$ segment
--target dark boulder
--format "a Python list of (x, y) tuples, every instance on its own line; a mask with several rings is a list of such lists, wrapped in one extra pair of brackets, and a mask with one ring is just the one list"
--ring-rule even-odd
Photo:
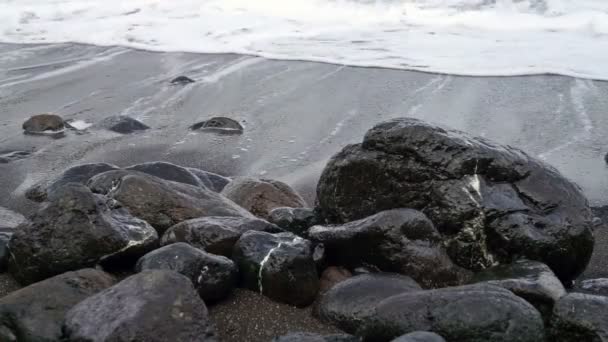
[(321, 319), (336, 326), (342, 330), (351, 333), (356, 332), (363, 319), (370, 315), (374, 306), (381, 301), (392, 296), (411, 291), (419, 291), (422, 289), (412, 278), (396, 274), (382, 273), (360, 275), (350, 278), (341, 282), (322, 295), (315, 309), (315, 315)]
[(48, 134), (54, 136), (62, 136), (64, 132), (65, 127), (63, 119), (60, 116), (52, 114), (39, 114), (31, 117), (23, 123), (22, 128), (26, 134), (44, 135)]
[(238, 278), (238, 270), (234, 263), (228, 258), (207, 253), (199, 249), (193, 247), (185, 243), (174, 243), (151, 252), (140, 258), (136, 265), (136, 270), (139, 272), (149, 269), (162, 269), (175, 271), (189, 278), (202, 299), (208, 304), (222, 299), (229, 295), (236, 286)]
[(595, 279), (588, 279), (577, 282), (575, 287), (575, 291), (578, 292), (584, 293), (604, 296), (608, 296), (608, 278), (599, 278)]
[(435, 333), (431, 332), (423, 331), (416, 331), (401, 336), (391, 341), (392, 342), (447, 342), (443, 338)]
[(302, 237), (307, 237), (307, 233), (309, 228), (317, 224), (321, 223), (313, 209), (309, 208), (301, 208), (279, 207), (271, 210), (268, 216), (269, 222), (273, 223), (287, 231), (291, 232)]
[(276, 233), (281, 231), (278, 227), (261, 219), (256, 218), (234, 217), (203, 217), (184, 221), (168, 229), (161, 239), (161, 245), (166, 245), (178, 242), (185, 242), (195, 247), (214, 254), (230, 257), (234, 246), (242, 234), (248, 231), (262, 231), (272, 233)]
[(145, 270), (124, 280), (105, 290), (82, 301), (68, 312), (65, 319), (64, 329), (67, 341), (135, 341), (158, 342), (172, 341), (179, 342), (217, 341), (209, 321), (207, 309), (188, 278), (175, 272), (166, 270)]
[(421, 291), (406, 292), (381, 301), (374, 306), (370, 314), (366, 316), (357, 332), (366, 341), (387, 341), (412, 331), (433, 331), (451, 342), (533, 342), (544, 341), (544, 327), (541, 315), (533, 306), (511, 292), (500, 287), (485, 284)]
[(274, 180), (257, 179), (245, 177), (237, 177), (223, 189), (222, 194), (260, 218), (268, 219), (270, 213), (273, 209), (281, 207), (290, 207), (294, 208), (301, 207), (306, 207), (306, 203), (298, 193), (288, 185), (282, 182)]
[(103, 194), (121, 203), (135, 216), (145, 220), (155, 227), (159, 234), (163, 234), (171, 226), (190, 219), (208, 216), (222, 216), (245, 217), (254, 218), (251, 214), (233, 202), (221, 195), (208, 189), (177, 182), (167, 181), (157, 177), (131, 170), (118, 170), (97, 175), (90, 180), (89, 186), (94, 192)]
[(223, 117), (213, 117), (213, 118), (193, 124), (190, 128), (192, 130), (199, 130), (205, 132), (209, 132), (221, 134), (242, 134), (244, 130), (243, 126), (237, 121), (229, 118)]
[(355, 220), (389, 209), (404, 207), (422, 210), (442, 234), (450, 256), (455, 263), (468, 269), (479, 270), (497, 263), (508, 263), (520, 257), (545, 262), (563, 282), (574, 279), (586, 266), (592, 253), (594, 241), (591, 230), (592, 215), (587, 201), (579, 187), (564, 178), (557, 170), (517, 149), (497, 144), (485, 139), (473, 137), (459, 131), (445, 129), (411, 118), (401, 118), (380, 123), (367, 132), (362, 144), (349, 145), (331, 159), (321, 175), (317, 190), (318, 211), (328, 220), (339, 223)]
[(381, 212), (370, 217), (342, 225), (314, 226), (309, 231), (309, 237), (312, 241), (324, 243), (329, 262), (354, 268), (359, 265), (368, 264), (373, 265), (383, 271), (400, 273), (410, 276), (426, 287), (437, 287), (460, 284), (469, 276), (469, 272), (453, 264), (442, 245), (442, 237), (428, 218), (421, 212), (410, 209), (395, 209)]
[(192, 83), (196, 82), (189, 77), (181, 75), (183, 76), (179, 76), (173, 79), (170, 83), (176, 85), (183, 85), (191, 83)]
[(157, 161), (134, 165), (124, 169), (129, 170), (133, 170), (148, 174), (166, 180), (197, 186), (201, 185), (199, 178), (186, 168), (172, 163)]
[(194, 174), (199, 180), (201, 184), (207, 187), (207, 188), (216, 192), (221, 192), (227, 184), (231, 181), (229, 178), (210, 172), (194, 168), (185, 168)]
[(319, 280), (313, 254), (312, 244), (308, 241), (290, 233), (273, 234), (257, 231), (248, 231), (243, 234), (234, 246), (233, 258), (239, 269), (242, 285), (251, 290), (258, 291), (273, 300), (301, 307), (312, 303), (319, 289)]
[(149, 129), (150, 127), (146, 125), (135, 119), (122, 115), (113, 116), (107, 117), (92, 126), (92, 128), (99, 129), (103, 129), (111, 131), (122, 134), (129, 134)]
[(608, 297), (577, 293), (571, 293), (559, 299), (554, 308), (550, 328), (550, 335), (552, 341), (569, 342), (593, 342), (608, 341)]
[(110, 264), (119, 261), (129, 260), (141, 256), (158, 244), (157, 232), (146, 222), (132, 216), (114, 202), (102, 196), (96, 195), (83, 185), (69, 184), (49, 194), (49, 202), (42, 206), (38, 212), (31, 217), (30, 221), (16, 229), (8, 244), (11, 254), (9, 261), (9, 270), (20, 283), (29, 284), (64, 272), (92, 266), (98, 263)]
[(36, 202), (42, 202), (46, 200), (48, 196), (48, 193), (56, 190), (69, 183), (86, 184), (90, 178), (98, 174), (105, 172), (119, 169), (119, 167), (111, 164), (103, 163), (91, 163), (74, 166), (68, 169), (55, 179), (51, 181), (45, 180), (35, 185), (26, 191), (26, 198)]
[(274, 338), (271, 342), (361, 342), (360, 338), (350, 335), (345, 334), (323, 335), (311, 333), (298, 332), (296, 333), (290, 333), (290, 334)]
[(524, 260), (520, 260), (510, 264), (504, 264), (488, 268), (476, 274), (470, 283), (477, 283), (481, 282), (499, 286), (511, 291), (535, 306), (541, 313), (546, 318), (550, 317), (554, 305), (556, 301), (566, 294), (565, 288), (548, 266), (540, 262)]
[(343, 267), (331, 266), (323, 271), (320, 278), (320, 293), (324, 293), (338, 284), (352, 277), (353, 275), (349, 270)]
[(10, 254), (9, 252), (8, 245), (11, 238), (16, 227), (26, 222), (25, 217), (20, 214), (0, 206), (0, 272), (6, 271)]
[(83, 269), (73, 272), (68, 272), (31, 285), (11, 293), (0, 299), (0, 341), (7, 342), (61, 341), (62, 333), (61, 329), (65, 314), (75, 305), (86, 298), (114, 284), (114, 279), (104, 272), (93, 269)]

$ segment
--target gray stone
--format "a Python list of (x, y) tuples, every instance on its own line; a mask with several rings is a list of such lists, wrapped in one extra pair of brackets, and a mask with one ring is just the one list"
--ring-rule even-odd
[(420, 331), (409, 333), (401, 336), (391, 341), (392, 342), (446, 342), (442, 337), (432, 332)]
[(287, 231), (291, 232), (302, 237), (307, 238), (308, 229), (313, 226), (320, 223), (314, 209), (308, 208), (301, 208), (279, 207), (270, 211), (268, 218), (269, 222), (273, 223)]
[(608, 297), (578, 293), (570, 293), (559, 300), (556, 304), (553, 311), (553, 316), (550, 326), (550, 335), (554, 341), (567, 342), (601, 342), (608, 341)]
[(199, 130), (205, 132), (209, 132), (221, 134), (242, 134), (244, 130), (243, 126), (237, 121), (226, 117), (213, 117), (213, 118), (193, 124), (190, 128), (192, 130)]
[(137, 132), (146, 130), (150, 128), (146, 125), (135, 119), (122, 115), (118, 115), (114, 116), (107, 117), (92, 126), (92, 128), (99, 129), (104, 129), (118, 133), (123, 134), (129, 134)]

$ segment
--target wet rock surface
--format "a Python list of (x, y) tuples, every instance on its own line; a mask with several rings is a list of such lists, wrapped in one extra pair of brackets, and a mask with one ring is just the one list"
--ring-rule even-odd
[(213, 216), (253, 217), (249, 212), (220, 194), (204, 188), (176, 182), (167, 181), (157, 177), (135, 171), (118, 170), (100, 174), (90, 179), (89, 186), (94, 192), (102, 194), (121, 203), (135, 216), (147, 221), (161, 234), (174, 225), (187, 220), (200, 217)]
[(117, 284), (101, 292), (86, 299), (75, 306), (67, 313), (64, 326), (65, 335), (69, 341), (174, 341), (178, 342), (201, 341), (217, 341), (209, 321), (207, 309), (188, 278), (175, 272), (166, 270), (145, 270), (124, 280)]
[(111, 131), (122, 134), (130, 134), (142, 131), (148, 130), (150, 127), (137, 120), (130, 117), (121, 115), (107, 117), (92, 126), (92, 128), (97, 129), (103, 129)]
[(143, 163), (124, 168), (127, 170), (137, 171), (157, 177), (166, 180), (197, 186), (201, 185), (199, 178), (188, 169), (172, 163), (156, 161), (156, 162)]
[(207, 187), (207, 188), (216, 192), (221, 192), (226, 185), (231, 181), (229, 178), (210, 172), (202, 170), (195, 168), (187, 168), (187, 170), (193, 173), (199, 180), (201, 184)]
[(268, 219), (271, 211), (276, 208), (283, 207), (301, 208), (306, 207), (306, 203), (299, 194), (288, 185), (282, 182), (274, 180), (257, 179), (246, 177), (237, 177), (223, 189), (222, 194), (260, 218)]
[(10, 254), (8, 247), (9, 242), (11, 238), (16, 227), (26, 222), (25, 216), (10, 210), (6, 208), (0, 207), (0, 272), (6, 271)]
[(453, 264), (442, 245), (442, 237), (432, 223), (422, 212), (410, 209), (395, 209), (378, 213), (367, 218), (351, 222), (343, 225), (315, 226), (309, 230), (309, 237), (312, 241), (323, 243), (330, 263), (354, 267), (364, 264), (371, 264), (383, 271), (401, 273), (412, 277), (422, 285), (426, 287), (434, 287), (459, 284), (469, 276), (469, 272)]
[(177, 242), (185, 242), (195, 247), (211, 253), (228, 257), (232, 255), (234, 245), (238, 240), (242, 234), (248, 231), (260, 231), (272, 233), (277, 233), (281, 231), (278, 227), (264, 220), (256, 218), (211, 216), (193, 219), (182, 222), (168, 229), (162, 237), (161, 244), (166, 245)]
[(297, 306), (307, 306), (313, 301), (319, 290), (319, 279), (313, 255), (312, 244), (307, 240), (301, 238), (291, 233), (283, 233), (273, 234), (256, 231), (248, 231), (241, 236), (235, 245), (232, 258), (238, 266), (242, 286), (251, 290), (259, 292), (276, 301)]
[(374, 307), (381, 301), (392, 296), (411, 291), (418, 291), (423, 290), (412, 278), (396, 274), (384, 273), (375, 273), (355, 276), (339, 283), (323, 294), (316, 306), (315, 315), (324, 321), (331, 323), (344, 331), (351, 333), (355, 333), (365, 318), (371, 314)]
[(339, 223), (359, 219), (387, 209), (406, 207), (422, 210), (434, 223), (448, 245), (448, 252), (455, 263), (472, 270), (479, 270), (497, 262), (508, 263), (518, 256), (547, 263), (563, 282), (572, 280), (586, 267), (593, 249), (593, 237), (591, 231), (592, 215), (587, 201), (578, 187), (563, 177), (553, 168), (512, 147), (499, 145), (486, 139), (473, 137), (459, 131), (444, 129), (415, 119), (401, 118), (380, 123), (368, 131), (362, 143), (348, 146), (332, 158), (321, 175), (317, 190), (318, 209), (329, 220)]
[(414, 332), (403, 335), (391, 341), (392, 342), (446, 342), (441, 336), (431, 332), (421, 331), (417, 331), (419, 332)]
[(533, 306), (511, 292), (502, 288), (491, 285), (468, 285), (464, 286), (431, 290), (407, 292), (384, 299), (375, 305), (371, 313), (367, 315), (357, 332), (366, 341), (386, 341), (414, 331), (433, 331), (450, 341), (462, 342), (469, 341), (505, 342), (509, 341), (532, 342), (543, 341), (545, 337), (542, 316)]
[(196, 82), (189, 77), (181, 75), (183, 76), (179, 76), (171, 80), (171, 84), (183, 85), (191, 83), (192, 83)]
[(62, 336), (62, 326), (65, 314), (75, 305), (86, 298), (114, 284), (114, 279), (109, 275), (101, 271), (93, 269), (84, 269), (73, 272), (68, 272), (31, 285), (16, 291), (0, 299), (0, 341), (12, 342), (59, 341)]
[(110, 264), (119, 261), (123, 262), (143, 255), (158, 243), (158, 236), (155, 230), (146, 222), (130, 215), (129, 212), (102, 196), (94, 194), (85, 186), (77, 184), (69, 184), (49, 194), (49, 202), (42, 206), (40, 210), (31, 217), (29, 222), (20, 226), (13, 234), (9, 243), (11, 254), (9, 261), (9, 270), (20, 283), (29, 284), (60, 273), (92, 266), (98, 263)]
[(300, 208), (280, 207), (271, 210), (268, 216), (269, 221), (290, 232), (302, 237), (307, 237), (308, 229), (313, 226), (320, 223), (319, 219), (313, 209), (309, 208)]
[(60, 116), (53, 114), (39, 114), (31, 117), (23, 123), (22, 127), (25, 134), (43, 135), (45, 134), (54, 135), (58, 136), (62, 134), (65, 128), (64, 121)]
[(213, 117), (213, 118), (193, 124), (190, 128), (192, 130), (196, 130), (206, 132), (210, 132), (220, 134), (242, 134), (244, 130), (243, 126), (237, 121), (233, 119), (225, 117)]
[(599, 278), (595, 279), (589, 279), (583, 280), (577, 283), (575, 287), (575, 291), (578, 292), (604, 296), (608, 296), (608, 278)]
[(173, 270), (189, 278), (198, 292), (200, 296), (207, 304), (216, 302), (228, 296), (232, 290), (236, 287), (238, 278), (238, 270), (234, 263), (226, 257), (214, 255), (193, 247), (185, 243), (175, 243), (150, 252), (138, 260), (136, 267), (137, 272), (150, 269), (156, 269)]
[(350, 335), (344, 334), (324, 335), (309, 333), (301, 332), (293, 333), (275, 338), (271, 342), (361, 342), (360, 338)]
[(570, 342), (593, 341), (604, 341), (608, 339), (608, 297), (578, 293), (570, 293), (559, 300), (555, 306), (553, 312), (553, 316), (550, 326), (550, 337), (557, 341)]

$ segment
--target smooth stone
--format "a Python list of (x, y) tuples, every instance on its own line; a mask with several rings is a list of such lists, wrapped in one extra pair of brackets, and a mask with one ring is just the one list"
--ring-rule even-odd
[(175, 78), (170, 82), (171, 84), (186, 85), (184, 84), (194, 83), (195, 81), (188, 77), (183, 75)]
[(392, 342), (446, 342), (445, 339), (436, 333), (424, 331), (415, 331), (417, 332), (412, 332), (401, 336), (391, 341)]
[(148, 130), (150, 127), (135, 119), (126, 116), (120, 115), (115, 116), (110, 116), (103, 119), (99, 122), (91, 126), (91, 128), (99, 129), (103, 129), (111, 131), (122, 134), (130, 134), (135, 133), (141, 131)]
[(320, 293), (324, 293), (338, 284), (352, 277), (353, 275), (349, 270), (343, 267), (335, 266), (330, 266), (323, 271), (320, 278)]
[(23, 123), (22, 127), (26, 134), (53, 133), (57, 133), (64, 130), (65, 127), (63, 119), (59, 116), (54, 114), (39, 114), (31, 117)]
[(235, 264), (228, 258), (208, 253), (184, 243), (179, 242), (162, 247), (147, 254), (140, 258), (136, 265), (137, 272), (150, 269), (162, 269), (175, 271), (189, 278), (192, 282), (199, 295), (207, 304), (216, 302), (228, 296), (237, 285), (238, 275), (238, 270)]
[(269, 222), (273, 223), (287, 231), (291, 232), (302, 237), (307, 238), (308, 229), (313, 226), (320, 223), (314, 209), (308, 208), (301, 208), (279, 207), (271, 210), (268, 217)]
[(11, 238), (14, 232), (15, 228), (27, 221), (25, 217), (18, 213), (3, 207), (0, 207), (0, 272), (4, 272), (7, 268), (10, 255), (8, 245)]
[(550, 326), (550, 335), (553, 341), (568, 342), (585, 342), (608, 341), (608, 297), (579, 293), (570, 293), (559, 300), (556, 304), (553, 311), (553, 315)]
[(355, 336), (344, 334), (322, 335), (313, 333), (297, 332), (274, 338), (271, 342), (361, 342), (361, 339)]
[(209, 132), (221, 134), (242, 134), (244, 130), (243, 126), (237, 121), (226, 117), (213, 117), (213, 118), (193, 124), (190, 128), (192, 130), (197, 130), (205, 132)]
[(62, 337), (62, 326), (65, 314), (75, 305), (88, 297), (113, 285), (115, 279), (106, 273), (95, 269), (82, 269), (77, 271), (64, 273), (28, 286), (11, 293), (0, 299), (0, 341), (7, 342), (23, 342), (60, 341)]
[(166, 180), (197, 186), (201, 186), (201, 183), (198, 177), (189, 170), (181, 166), (167, 162), (158, 161), (154, 162), (151, 162), (134, 165), (124, 169), (138, 171), (144, 173)]
[(222, 255), (227, 257), (231, 257), (234, 245), (244, 232), (251, 231), (260, 231), (272, 233), (277, 233), (281, 231), (278, 227), (264, 220), (256, 218), (234, 217), (203, 217), (185, 221), (169, 228), (161, 238), (161, 245), (166, 245), (178, 242), (185, 242), (195, 247), (213, 254)]
[(221, 192), (227, 184), (231, 182), (229, 178), (222, 176), (218, 174), (202, 170), (195, 168), (185, 168), (194, 174), (199, 180), (201, 184), (207, 187), (207, 188), (216, 192)]
[(188, 278), (176, 272), (167, 270), (145, 270), (135, 275), (131, 276), (111, 287), (84, 300), (75, 306), (66, 314), (64, 328), (66, 341), (103, 341), (190, 342), (217, 341), (215, 334), (209, 320), (207, 309)]

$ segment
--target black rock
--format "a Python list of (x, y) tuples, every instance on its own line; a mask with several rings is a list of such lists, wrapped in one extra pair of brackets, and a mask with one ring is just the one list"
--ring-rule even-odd
[(163, 342), (168, 341), (183, 342), (216, 341), (208, 316), (207, 308), (196, 292), (189, 278), (172, 271), (162, 270), (145, 270), (124, 280), (113, 286), (82, 301), (68, 312), (65, 319), (64, 329), (67, 341), (132, 341)]
[(104, 194), (125, 206), (133, 215), (149, 222), (161, 235), (171, 226), (190, 219), (208, 216), (225, 216), (254, 218), (251, 214), (244, 209), (220, 194), (202, 187), (198, 187), (182, 183), (167, 181), (157, 177), (131, 170), (118, 170), (97, 175), (90, 180), (89, 186), (94, 192)]
[(573, 279), (584, 270), (592, 254), (594, 241), (591, 229), (592, 214), (582, 191), (553, 168), (515, 148), (499, 145), (483, 138), (472, 137), (463, 132), (443, 129), (415, 119), (401, 118), (380, 123), (367, 132), (362, 144), (349, 145), (331, 159), (322, 173), (317, 190), (318, 211), (327, 219), (335, 223), (342, 223), (366, 217), (384, 210), (406, 207), (423, 211), (443, 235), (450, 256), (456, 264), (472, 270), (479, 270), (497, 263), (508, 263), (521, 257), (546, 263), (563, 282)]
[(312, 303), (319, 290), (319, 280), (315, 262), (313, 258), (312, 245), (309, 241), (301, 238), (291, 233), (272, 234), (258, 231), (248, 231), (242, 235), (234, 247), (233, 258), (239, 269), (242, 285), (251, 290), (258, 291), (273, 300), (301, 307)]
[(242, 134), (244, 130), (243, 126), (237, 121), (226, 117), (213, 117), (213, 118), (193, 124), (190, 128), (192, 130), (197, 130), (221, 134)]
[(114, 202), (93, 193), (83, 185), (69, 184), (49, 194), (49, 202), (42, 206), (40, 210), (31, 217), (30, 221), (16, 229), (8, 244), (11, 254), (9, 261), (9, 270), (20, 283), (29, 284), (65, 272), (95, 265), (100, 262), (106, 264), (137, 258), (156, 246), (158, 242), (157, 233), (148, 223), (132, 216), (125, 210), (116, 206)]
[(48, 196), (48, 193), (56, 190), (69, 183), (86, 184), (89, 179), (94, 176), (101, 173), (120, 169), (117, 166), (105, 163), (93, 163), (89, 164), (84, 164), (75, 166), (68, 169), (55, 179), (49, 182), (48, 180), (38, 183), (26, 191), (26, 198), (36, 202), (42, 202), (46, 200)]
[(313, 226), (320, 223), (314, 209), (308, 208), (301, 208), (279, 207), (270, 211), (268, 218), (269, 222), (273, 223), (287, 231), (291, 232), (302, 237), (307, 237), (308, 229)]
[(63, 119), (60, 116), (52, 114), (42, 114), (38, 115), (35, 115), (31, 117), (23, 123), (22, 127), (25, 134), (44, 135), (48, 135), (56, 137), (60, 137), (64, 135), (64, 131), (65, 127)]
[(323, 243), (330, 263), (347, 266), (353, 268), (363, 264), (374, 265), (383, 271), (400, 273), (410, 276), (426, 287), (437, 287), (459, 284), (469, 276), (469, 272), (453, 264), (442, 245), (442, 237), (435, 228), (432, 222), (421, 212), (410, 209), (395, 209), (382, 212), (364, 219), (351, 222), (343, 225), (315, 226), (309, 230), (309, 237), (312, 241)]
[(223, 189), (222, 194), (260, 218), (268, 219), (270, 213), (273, 209), (281, 207), (291, 207), (295, 208), (302, 207), (306, 207), (306, 202), (295, 190), (285, 183), (276, 180), (258, 179), (246, 177), (237, 177)]
[(575, 287), (575, 291), (578, 292), (596, 295), (608, 296), (608, 278), (598, 278), (596, 279), (588, 279), (577, 282)]
[(125, 168), (127, 170), (133, 170), (148, 174), (166, 180), (197, 186), (202, 186), (199, 178), (188, 169), (184, 167), (172, 163), (157, 161), (155, 162), (151, 162), (135, 165)]
[(392, 342), (447, 342), (441, 336), (436, 334), (436, 333), (424, 331), (415, 331), (417, 332), (412, 332), (401, 336), (391, 341)]
[(413, 331), (432, 331), (444, 337), (446, 341), (463, 342), (467, 341), (484, 342), (533, 342), (544, 341), (544, 327), (541, 315), (533, 306), (511, 292), (500, 287), (486, 284), (476, 285), (421, 291), (407, 292), (390, 297), (377, 303), (370, 314), (366, 316), (356, 335), (364, 336), (364, 341), (387, 341)]
[(104, 272), (93, 269), (83, 269), (73, 272), (68, 272), (31, 285), (11, 293), (0, 299), (0, 341), (7, 342), (61, 341), (62, 327), (65, 314), (75, 305), (86, 298), (114, 284), (114, 279)]
[(475, 283), (482, 282), (494, 285), (500, 286), (513, 292), (535, 306), (541, 313), (546, 318), (550, 317), (554, 305), (556, 301), (566, 294), (565, 288), (548, 266), (540, 262), (524, 260), (520, 260), (510, 264), (499, 265), (487, 269), (476, 274), (470, 283)]
[(320, 293), (322, 294), (326, 292), (333, 287), (339, 283), (344, 281), (352, 277), (353, 275), (349, 270), (343, 267), (331, 266), (324, 269), (322, 273), (320, 279)]
[(6, 271), (10, 254), (9, 252), (8, 245), (10, 238), (11, 238), (16, 227), (26, 222), (26, 219), (20, 214), (0, 206), (0, 272)]
[(182, 85), (186, 84), (193, 83), (196, 82), (190, 78), (186, 76), (179, 76), (175, 78), (169, 83), (174, 84)]
[(231, 181), (229, 178), (210, 172), (194, 168), (185, 168), (194, 174), (199, 180), (201, 184), (207, 187), (207, 188), (216, 192), (221, 192), (227, 184)]
[(99, 129), (104, 129), (118, 133), (123, 134), (129, 134), (149, 129), (150, 127), (146, 125), (135, 119), (122, 115), (113, 116), (107, 117), (92, 126), (92, 128)]
[(0, 164), (4, 164), (29, 157), (32, 153), (33, 152), (23, 151), (4, 151), (0, 152)]
[(365, 317), (371, 314), (375, 305), (386, 298), (406, 292), (423, 290), (412, 278), (396, 274), (384, 273), (377, 273), (375, 274), (365, 274), (352, 277), (339, 283), (322, 295), (315, 309), (315, 315), (321, 319), (336, 326), (342, 330), (351, 333), (356, 332)]
[(139, 272), (149, 269), (161, 269), (172, 270), (186, 276), (191, 280), (202, 299), (208, 304), (222, 299), (229, 295), (232, 290), (236, 287), (238, 278), (238, 271), (236, 265), (228, 258), (207, 253), (182, 242), (165, 246), (149, 253), (139, 259), (135, 268)]
[(276, 233), (281, 231), (278, 227), (264, 220), (255, 218), (233, 217), (203, 217), (201, 218), (193, 219), (182, 222), (168, 229), (161, 239), (161, 245), (166, 245), (178, 242), (185, 242), (195, 247), (206, 251), (213, 254), (222, 255), (227, 257), (231, 257), (234, 245), (238, 240), (242, 234), (248, 231), (260, 231), (272, 233)]
[(554, 308), (550, 328), (550, 335), (552, 341), (569, 342), (588, 342), (604, 341), (608, 340), (608, 297), (577, 293), (571, 293), (559, 299)]
[(290, 333), (290, 334), (274, 338), (271, 342), (361, 342), (360, 338), (350, 335), (345, 334), (323, 335), (311, 333), (298, 332), (296, 333)]

